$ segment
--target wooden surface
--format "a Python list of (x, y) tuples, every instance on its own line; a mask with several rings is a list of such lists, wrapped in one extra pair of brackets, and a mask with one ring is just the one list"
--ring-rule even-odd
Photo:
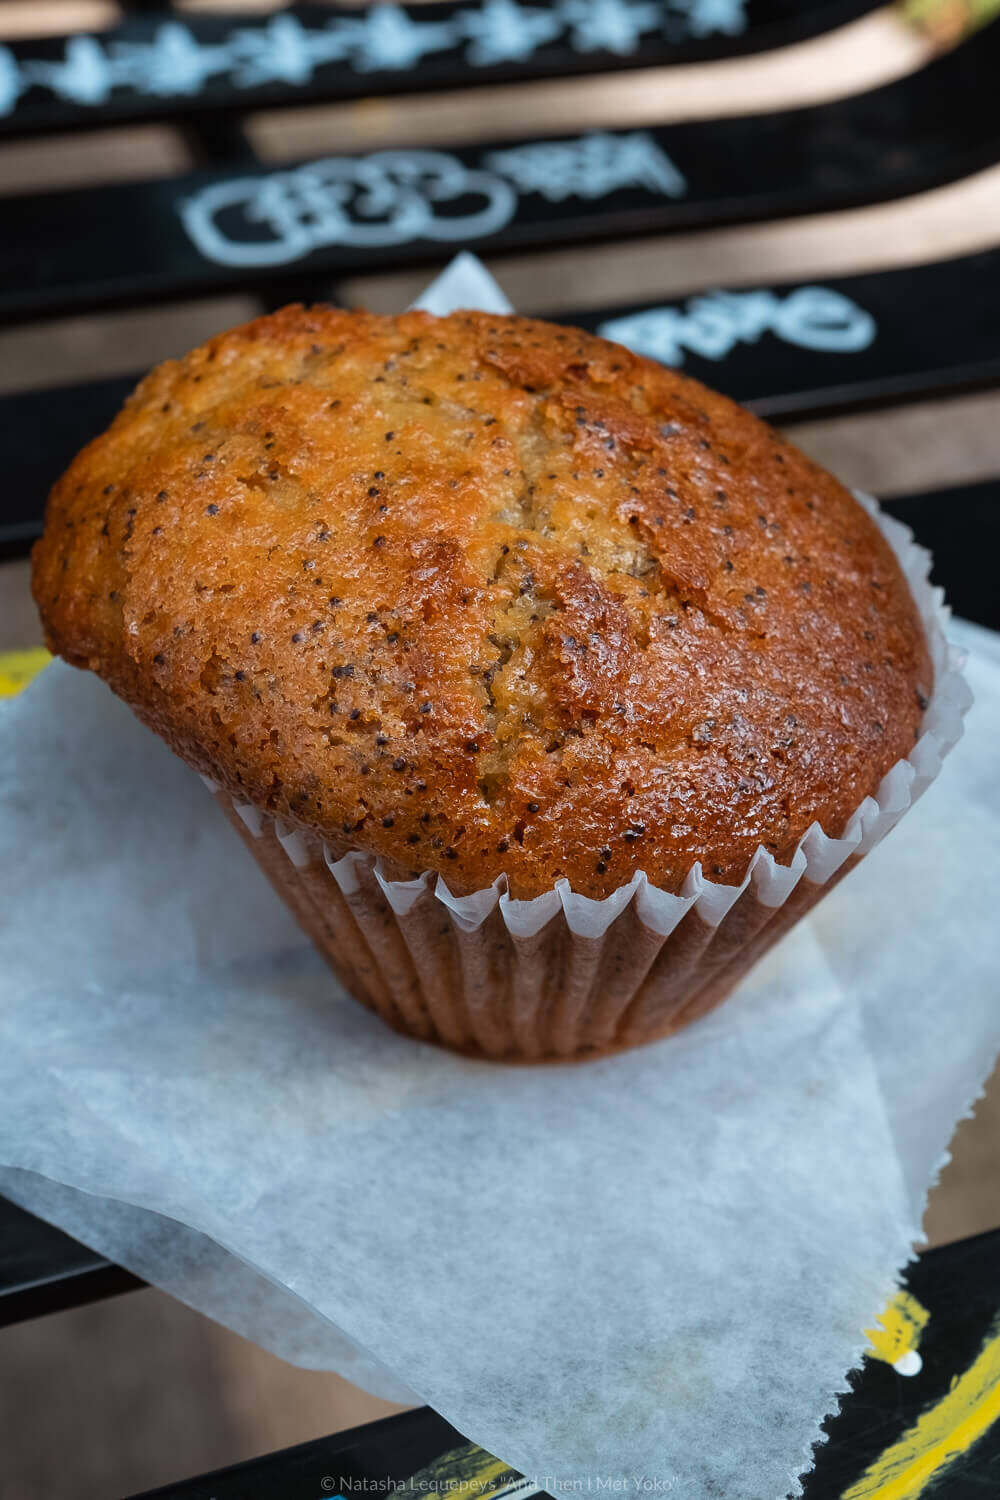
[[(390, 1410), (335, 1377), (297, 1371), (153, 1291), (144, 1292), (0, 1332), (0, 1500), (104, 1500), (350, 1425)], [(893, 77), (916, 64), (924, 48), (883, 12), (830, 37), (778, 54), (711, 66), (520, 90), (515, 104), (509, 91), (420, 100), (413, 110), (401, 100), (270, 116), (252, 127), (258, 148), (271, 157), (396, 141), (427, 144), (472, 131), (558, 129), (565, 124), (617, 125), (728, 113), (834, 96)], [(1000, 240), (999, 168), (917, 199), (839, 216), (555, 255), (522, 256), (497, 268), (509, 296), (525, 310), (745, 283), (905, 264), (984, 247)], [(794, 439), (849, 482), (885, 495), (1000, 474), (1000, 393), (799, 427)], [(134, 369), (182, 350), (253, 310), (242, 298), (63, 321), (46, 327), (0, 331), (0, 392)], [(183, 168), (186, 148), (169, 130), (132, 131), (128, 153), (95, 135), (28, 145), (0, 154), (0, 195), (32, 185), (149, 175)], [(933, 1244), (1000, 1224), (1000, 1077), (956, 1136), (952, 1160), (931, 1198), (925, 1226)], [(0, 566), (0, 650), (39, 640), (23, 563)], [(426, 279), (418, 274), (356, 283), (345, 291), (378, 310), (395, 309), (413, 296)], [(44, 5), (7, 4), (0, 10), (0, 37), (4, 21), (38, 32)], [(72, 3), (61, 3), (61, 30), (71, 24)]]

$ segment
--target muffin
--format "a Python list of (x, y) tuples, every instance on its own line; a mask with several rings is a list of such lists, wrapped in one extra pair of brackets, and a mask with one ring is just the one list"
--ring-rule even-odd
[(297, 305), (223, 334), (152, 373), (55, 486), (33, 562), (33, 587), (52, 650), (99, 675), (212, 786), (249, 846), (349, 989), (396, 1028), (488, 1057), (579, 1057), (659, 1036), (706, 1010), (831, 882), (808, 877), (805, 836), (841, 840), (862, 805), (917, 742), (935, 681), (926, 632), (906, 578), (877, 521), (836, 480), (746, 411), (693, 381), (589, 334), (532, 320), (476, 313), (389, 316)]

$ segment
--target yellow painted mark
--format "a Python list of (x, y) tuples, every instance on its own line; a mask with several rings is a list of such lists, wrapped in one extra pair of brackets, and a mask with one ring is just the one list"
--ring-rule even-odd
[(954, 46), (995, 17), (1000, 11), (1000, 0), (899, 0), (897, 9), (903, 20), (928, 37), (935, 47), (943, 50)]
[(920, 1418), (899, 1441), (885, 1450), (860, 1479), (843, 1494), (842, 1500), (916, 1500), (954, 1460), (969, 1450), (1000, 1417), (1000, 1323), (993, 1330), (975, 1361), (965, 1373), (954, 1378), (949, 1392)]
[(929, 1319), (928, 1312), (911, 1293), (900, 1289), (880, 1317), (878, 1327), (865, 1331), (872, 1347), (871, 1352), (874, 1357), (893, 1365), (916, 1353), (922, 1332)]
[(43, 647), (36, 647), (23, 650), (0, 653), (0, 698), (13, 697), (23, 689), (51, 660), (50, 653)]

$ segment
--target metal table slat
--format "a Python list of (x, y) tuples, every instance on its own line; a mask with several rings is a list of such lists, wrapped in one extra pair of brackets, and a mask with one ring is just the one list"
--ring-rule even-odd
[(883, 509), (912, 528), (918, 541), (930, 549), (934, 558), (932, 579), (943, 587), (953, 613), (994, 630), (1000, 630), (1000, 591), (997, 587), (995, 561), (1000, 544), (1000, 478), (958, 487), (945, 487), (884, 501)]
[(104, 32), (0, 43), (0, 138), (182, 117), (190, 111), (254, 111), (276, 106), (549, 79), (718, 59), (791, 45), (839, 27), (876, 8), (877, 0), (706, 0), (529, 0), (435, 0), (416, 6), (331, 8), (303, 3), (269, 18), (258, 13), (172, 16), (151, 6)]
[(138, 1288), (144, 1283), (127, 1271), (111, 1263), (55, 1228), (0, 1197), (0, 1327)]

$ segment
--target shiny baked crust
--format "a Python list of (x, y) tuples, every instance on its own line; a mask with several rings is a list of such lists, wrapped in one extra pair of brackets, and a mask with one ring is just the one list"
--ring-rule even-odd
[(100, 674), (185, 760), (260, 807), (322, 835), (334, 849), (376, 851), (396, 873), (439, 870), (456, 893), (481, 888), (505, 873), (515, 895), (529, 898), (565, 875), (576, 890), (600, 898), (643, 869), (654, 883), (675, 891), (697, 859), (712, 878), (737, 882), (759, 843), (784, 860), (814, 819), (833, 834), (917, 737), (933, 674), (906, 581), (876, 526), (839, 483), (747, 412), (690, 380), (579, 331), (480, 313), (394, 317), (294, 306), (223, 334), (146, 378), (107, 432), (83, 451), (54, 489), (34, 559), (34, 589), (53, 651)]

